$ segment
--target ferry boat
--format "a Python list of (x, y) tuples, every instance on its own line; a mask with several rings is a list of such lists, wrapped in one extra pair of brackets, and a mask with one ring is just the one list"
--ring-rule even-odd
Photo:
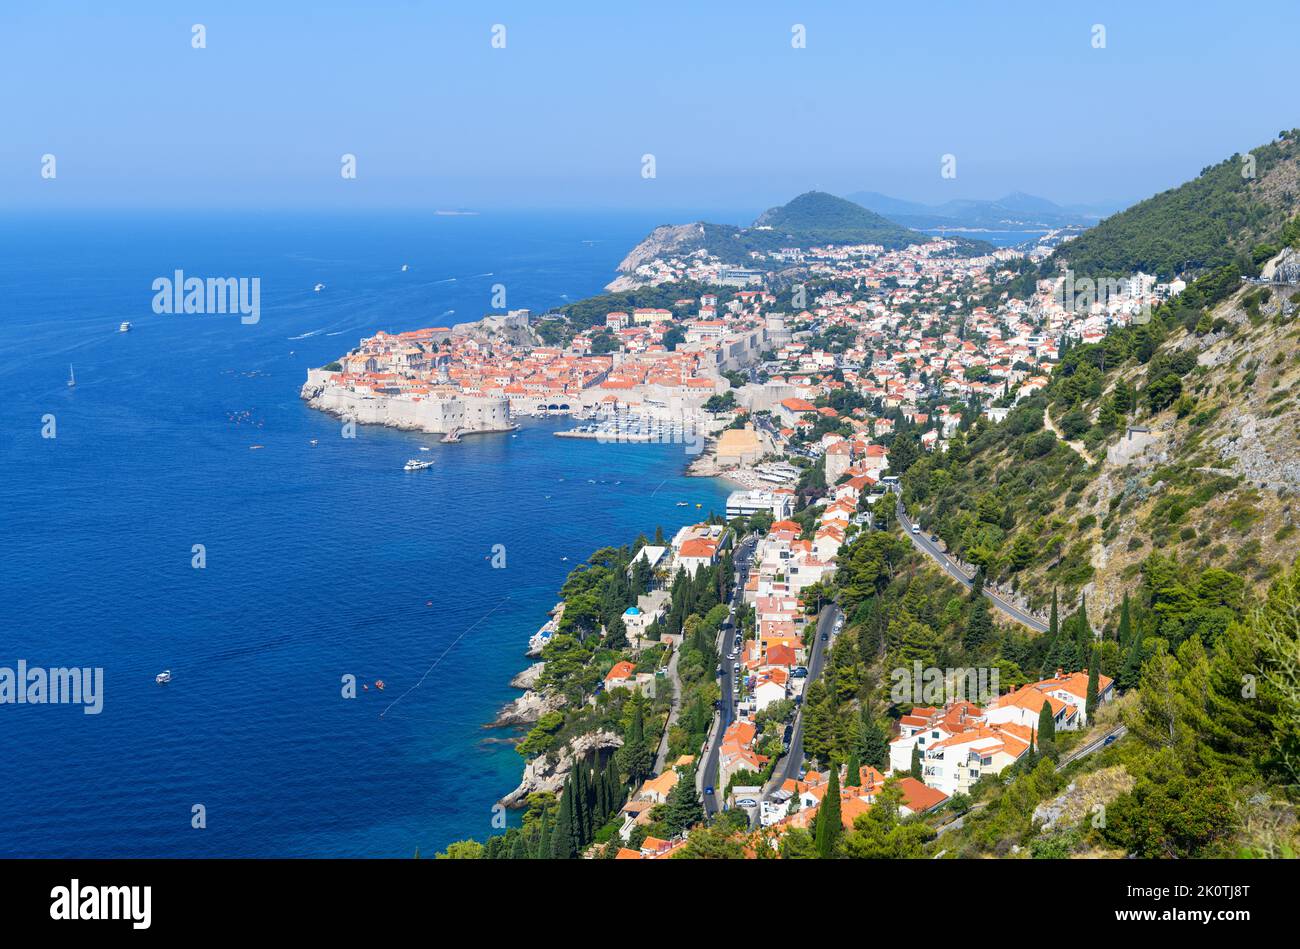
[(164, 670), (155, 677), (156, 684), (165, 684), (171, 681), (172, 676), (171, 675), (170, 670)]
[(131, 328), (131, 323), (128, 321), (122, 321), (119, 326), (119, 332), (122, 333), (129, 332)]
[(404, 466), (404, 471), (416, 471), (425, 469), (433, 466), (434, 462), (432, 460), (424, 461), (417, 459), (409, 459)]

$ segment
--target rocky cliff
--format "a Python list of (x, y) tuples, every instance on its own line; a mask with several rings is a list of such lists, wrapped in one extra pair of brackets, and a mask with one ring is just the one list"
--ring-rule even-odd
[(553, 761), (547, 754), (539, 756), (528, 763), (518, 787), (502, 798), (501, 803), (508, 807), (521, 807), (525, 805), (530, 794), (541, 792), (559, 793), (575, 760), (584, 760), (596, 752), (622, 747), (622, 738), (611, 731), (602, 730), (579, 736), (572, 740)]

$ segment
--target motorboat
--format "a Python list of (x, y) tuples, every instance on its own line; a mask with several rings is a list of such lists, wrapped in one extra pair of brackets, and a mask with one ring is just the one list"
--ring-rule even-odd
[(425, 469), (433, 466), (434, 462), (432, 460), (424, 461), (417, 459), (409, 459), (404, 466), (404, 471), (416, 471)]

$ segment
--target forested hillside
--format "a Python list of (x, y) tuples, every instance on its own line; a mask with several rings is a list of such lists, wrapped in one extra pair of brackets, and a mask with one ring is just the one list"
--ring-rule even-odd
[(1234, 155), (1202, 171), (1195, 179), (1156, 195), (1106, 219), (1058, 249), (1048, 261), (1050, 269), (1071, 268), (1076, 274), (1125, 276), (1139, 270), (1166, 278), (1238, 262), (1244, 271), (1248, 265), (1251, 252), (1257, 245), (1275, 243), (1283, 225), (1297, 213), (1300, 196), (1300, 131), (1294, 129), (1280, 134), (1279, 138), (1244, 155)]

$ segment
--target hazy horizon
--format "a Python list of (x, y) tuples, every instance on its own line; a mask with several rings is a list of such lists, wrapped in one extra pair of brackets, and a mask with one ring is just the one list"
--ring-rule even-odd
[[(333, 1), (301, 14), (236, 1), (213, 11), (185, 12), (155, 1), (112, 15), (87, 2), (56, 2), (34, 13), (10, 8), (0, 15), (0, 60), (10, 92), (6, 140), (0, 147), (1, 204), (10, 209), (291, 209), (660, 210), (666, 217), (709, 210), (739, 222), (814, 188), (843, 196), (867, 190), (927, 205), (1023, 192), (1058, 203), (1116, 210), (1192, 178), (1205, 166), (1266, 142), (1298, 122), (1261, 91), (1284, 89), (1297, 11), (1286, 5), (1238, 8), (1229, 18), (1205, 4), (1161, 2), (1134, 9), (1107, 1), (1050, 10), (1025, 2), (980, 12), (952, 3), (908, 11), (756, 3), (734, 10), (663, 6), (610, 10), (582, 2), (554, 12), (506, 2), (483, 14), (447, 11), (396, 0), (358, 9)], [(956, 178), (939, 176), (943, 155), (956, 156)], [(355, 155), (356, 179), (340, 177), (343, 155)], [(40, 177), (46, 154), (56, 156), (57, 178)], [(642, 178), (642, 155), (655, 155), (655, 178)], [(193, 24), (205, 26), (205, 49), (191, 46)], [(1106, 48), (1093, 48), (1094, 24), (1105, 27)], [(492, 48), (495, 25), (505, 26), (505, 48)], [(798, 26), (803, 26), (806, 48), (791, 46)]]

